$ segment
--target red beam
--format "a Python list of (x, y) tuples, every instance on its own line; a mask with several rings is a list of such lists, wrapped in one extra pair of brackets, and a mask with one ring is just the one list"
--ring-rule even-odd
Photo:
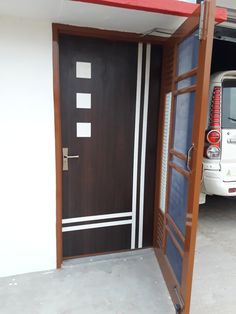
[[(143, 11), (159, 13), (187, 17), (191, 15), (197, 7), (199, 5), (182, 1), (172, 0), (87, 0), (72, 0), (75, 1), (104, 5), (123, 8)], [(216, 21), (219, 23), (223, 22), (227, 20), (227, 10), (222, 8), (217, 8), (216, 13)]]

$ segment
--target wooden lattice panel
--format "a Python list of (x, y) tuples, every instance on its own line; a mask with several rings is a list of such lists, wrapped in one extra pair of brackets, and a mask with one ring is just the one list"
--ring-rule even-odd
[(162, 212), (158, 208), (157, 217), (157, 236), (156, 234), (157, 238), (157, 247), (160, 248), (162, 247), (164, 232), (164, 216)]

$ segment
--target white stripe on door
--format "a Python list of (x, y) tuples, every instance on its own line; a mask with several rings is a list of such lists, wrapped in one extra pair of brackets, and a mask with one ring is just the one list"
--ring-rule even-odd
[(147, 130), (148, 112), (149, 96), (150, 74), (151, 52), (151, 45), (149, 44), (147, 45), (146, 54), (145, 76), (144, 98), (143, 120), (142, 133), (142, 137), (141, 158), (141, 164), (140, 185), (140, 190), (139, 211), (139, 229), (138, 244), (138, 248), (142, 248), (143, 244), (143, 227), (144, 207), (144, 203), (145, 181), (145, 174), (146, 156), (146, 152)]
[(76, 226), (63, 227), (62, 230), (62, 232), (67, 232), (81, 230), (86, 230), (90, 229), (101, 228), (115, 226), (131, 224), (132, 223), (132, 219), (128, 219), (130, 220), (123, 220), (110, 222), (96, 223), (82, 225)]
[(137, 194), (137, 187), (138, 165), (138, 160), (139, 140), (140, 118), (141, 96), (142, 71), (142, 64), (143, 48), (143, 44), (139, 42), (138, 47), (138, 52), (137, 73), (137, 77), (136, 98), (136, 102), (135, 123), (134, 144), (133, 168), (133, 178), (132, 199), (132, 218), (131, 239), (131, 249), (135, 249), (135, 245), (136, 223), (136, 216)]
[(109, 219), (113, 219), (118, 218), (128, 217), (132, 216), (132, 212), (120, 212), (122, 213), (107, 214), (97, 215), (78, 217), (72, 218), (62, 219), (62, 224), (76, 223), (80, 222), (93, 221)]

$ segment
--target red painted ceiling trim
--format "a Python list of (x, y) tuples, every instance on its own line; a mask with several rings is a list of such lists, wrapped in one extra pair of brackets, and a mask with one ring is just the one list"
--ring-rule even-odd
[[(110, 6), (136, 10), (166, 14), (187, 17), (191, 15), (197, 7), (199, 5), (182, 1), (172, 0), (87, 0), (72, 0), (75, 1), (84, 2)], [(227, 20), (228, 13), (226, 9), (222, 8), (217, 8), (216, 13), (216, 21), (219, 23), (223, 22)]]

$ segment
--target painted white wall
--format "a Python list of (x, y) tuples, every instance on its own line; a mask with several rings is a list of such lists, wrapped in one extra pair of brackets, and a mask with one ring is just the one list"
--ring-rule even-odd
[(56, 267), (56, 231), (55, 227), (56, 217), (55, 192), (55, 169), (54, 136), (53, 87), (52, 56), (52, 38), (50, 22), (4, 17), (0, 17), (0, 24), (0, 276), (6, 276), (29, 272), (52, 269)]

